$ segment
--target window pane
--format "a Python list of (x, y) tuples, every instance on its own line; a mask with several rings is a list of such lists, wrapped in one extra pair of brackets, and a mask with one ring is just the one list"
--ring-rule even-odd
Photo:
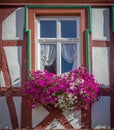
[(62, 73), (67, 72), (73, 70), (77, 68), (77, 45), (75, 44), (62, 44), (61, 51), (61, 61)]
[(77, 25), (76, 20), (61, 20), (61, 37), (64, 38), (76, 38), (77, 36), (76, 23)]
[(41, 52), (40, 50), (41, 55), (41, 57), (40, 55), (41, 60), (40, 64), (41, 68), (42, 71), (46, 69), (47, 70), (51, 72), (56, 73), (56, 45), (54, 44), (41, 44), (41, 50), (40, 48)]
[(40, 20), (40, 37), (44, 38), (48, 37), (46, 38), (55, 38), (56, 36), (56, 21), (54, 20)]

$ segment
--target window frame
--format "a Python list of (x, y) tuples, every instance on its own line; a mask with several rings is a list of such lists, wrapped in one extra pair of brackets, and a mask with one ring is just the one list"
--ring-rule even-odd
[[(80, 16), (69, 16), (71, 15), (65, 16), (61, 16), (61, 15), (59, 16), (40, 16), (36, 17), (36, 29), (37, 27), (36, 34), (36, 69), (40, 69), (40, 44), (43, 44), (47, 43), (45, 44), (50, 43), (48, 44), (56, 43), (57, 47), (57, 61), (56, 59), (57, 63), (56, 61), (57, 67), (57, 74), (61, 74), (61, 48), (62, 44), (76, 44), (77, 46), (77, 66), (78, 68), (81, 64), (81, 42), (80, 38), (81, 40), (80, 36), (81, 38), (80, 34), (81, 30), (80, 25), (81, 24), (80, 20)], [(57, 25), (56, 30), (57, 28), (56, 32), (56, 36), (57, 34), (56, 38), (40, 38), (40, 20), (55, 20)], [(77, 32), (77, 38), (62, 38), (61, 35), (61, 25), (60, 20), (76, 20)]]

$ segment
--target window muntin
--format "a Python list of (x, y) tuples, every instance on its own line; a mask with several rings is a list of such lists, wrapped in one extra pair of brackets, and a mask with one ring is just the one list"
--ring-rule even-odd
[[(45, 69), (46, 69), (52, 72), (59, 74), (66, 72), (67, 72), (80, 66), (80, 18), (78, 17), (65, 17), (59, 16), (61, 17), (38, 17), (37, 20), (37, 42), (37, 51), (36, 49), (37, 55), (37, 65), (36, 69), (39, 69), (43, 71)], [(47, 55), (48, 59), (46, 60), (49, 60), (49, 57), (53, 57), (56, 58), (52, 60), (51, 63), (46, 65), (46, 61), (45, 60), (43, 64), (43, 59), (41, 58), (44, 58), (43, 55)], [(72, 57), (74, 57), (74, 61), (72, 58)], [(72, 63), (70, 59), (71, 57), (72, 61)], [(49, 49), (47, 51), (46, 47), (47, 48)], [(43, 48), (44, 48), (46, 49), (42, 49)], [(72, 53), (75, 52), (74, 54)], [(52, 54), (54, 55), (51, 55)]]

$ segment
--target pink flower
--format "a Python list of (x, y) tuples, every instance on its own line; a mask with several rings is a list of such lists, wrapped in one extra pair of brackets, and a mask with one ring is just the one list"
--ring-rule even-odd
[(43, 72), (42, 72), (38, 70), (31, 73), (31, 77), (24, 85), (23, 83), (24, 88), (24, 92), (26, 99), (26, 100), (30, 107), (34, 108), (38, 106), (40, 104), (46, 107), (48, 107), (53, 104), (56, 107), (58, 107), (63, 110), (72, 110), (84, 108), (85, 109), (89, 109), (91, 103), (92, 103), (97, 99), (99, 91), (99, 88), (100, 84), (95, 81), (95, 77), (91, 74), (88, 74), (87, 72), (87, 68), (83, 66), (79, 68), (61, 76), (60, 74), (58, 77), (58, 75), (51, 73), (46, 70)]

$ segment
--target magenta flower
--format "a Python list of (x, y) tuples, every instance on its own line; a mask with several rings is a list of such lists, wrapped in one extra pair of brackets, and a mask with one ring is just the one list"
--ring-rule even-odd
[(48, 108), (53, 105), (54, 107), (58, 107), (60, 109), (64, 111), (67, 110), (72, 110), (81, 109), (83, 108), (88, 110), (90, 107), (91, 103), (93, 103), (98, 98), (99, 88), (100, 84), (99, 83), (95, 81), (95, 77), (91, 74), (88, 74), (87, 69), (87, 68), (83, 66), (81, 67), (65, 74), (59, 75), (59, 76), (50, 72), (49, 73), (46, 69), (44, 72), (37, 70), (32, 73), (31, 74), (31, 78), (23, 85), (24, 87), (24, 92), (26, 99), (27, 105), (28, 103), (31, 108), (35, 108), (39, 106), (39, 105), (43, 105), (44, 107)]

